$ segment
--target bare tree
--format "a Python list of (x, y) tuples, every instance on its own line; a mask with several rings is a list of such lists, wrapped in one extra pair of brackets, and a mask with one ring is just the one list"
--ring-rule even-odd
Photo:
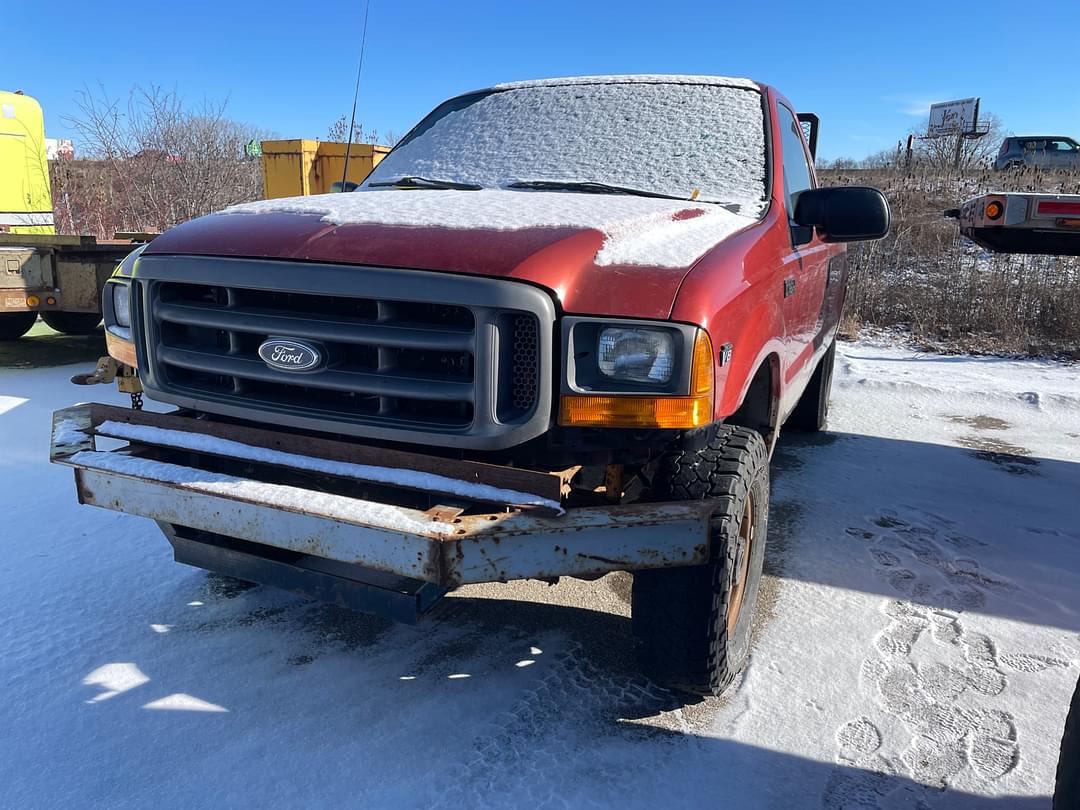
[(818, 159), (815, 164), (817, 170), (830, 170), (853, 169), (859, 167), (860, 161), (854, 158), (841, 156), (833, 159)]
[[(96, 93), (84, 89), (77, 103), (82, 114), (68, 118), (67, 123), (79, 133), (83, 152), (101, 164), (80, 174), (61, 177), (60, 197), (69, 201), (77, 197), (106, 205), (112, 217), (98, 222), (98, 229), (137, 230), (163, 230), (176, 224), (261, 195), (261, 168), (258, 160), (245, 157), (245, 145), (264, 136), (261, 131), (225, 117), (225, 104), (206, 102), (190, 108), (177, 93), (153, 86), (133, 88), (125, 105), (109, 97), (101, 87)], [(97, 185), (95, 190), (63, 188), (63, 181), (73, 182), (79, 178)]]
[(898, 152), (897, 148), (885, 148), (866, 156), (859, 163), (859, 168), (870, 169), (876, 169), (895, 168), (898, 163)]
[[(352, 143), (380, 144), (390, 146), (394, 146), (401, 137), (392, 130), (388, 130), (381, 135), (377, 129), (365, 130), (361, 122), (354, 121)], [(331, 142), (344, 143), (349, 139), (348, 117), (342, 114), (328, 129), (326, 140)]]
[(929, 126), (929, 117), (911, 131), (916, 137), (914, 153), (915, 160), (932, 168), (943, 169), (959, 168), (963, 170), (981, 168), (988, 164), (996, 153), (1004, 136), (1004, 130), (1000, 118), (991, 112), (980, 116), (980, 129), (986, 128), (986, 132), (978, 137), (969, 137), (959, 134), (931, 138), (925, 137)]

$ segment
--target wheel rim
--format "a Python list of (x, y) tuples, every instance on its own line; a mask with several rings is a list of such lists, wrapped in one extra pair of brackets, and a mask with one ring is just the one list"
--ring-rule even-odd
[(730, 636), (734, 631), (739, 619), (743, 605), (754, 542), (754, 500), (752, 490), (747, 495), (740, 524), (738, 546), (735, 562), (736, 568), (736, 577), (733, 581), (727, 618), (727, 631)]

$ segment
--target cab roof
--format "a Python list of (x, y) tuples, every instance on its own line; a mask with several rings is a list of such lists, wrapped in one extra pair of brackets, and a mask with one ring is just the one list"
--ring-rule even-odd
[(670, 83), (675, 84), (691, 84), (714, 85), (761, 90), (764, 86), (748, 78), (702, 75), (656, 74), (617, 74), (571, 77), (558, 77), (496, 84), (488, 90), (506, 90), (530, 87), (607, 84), (645, 83), (652, 84)]

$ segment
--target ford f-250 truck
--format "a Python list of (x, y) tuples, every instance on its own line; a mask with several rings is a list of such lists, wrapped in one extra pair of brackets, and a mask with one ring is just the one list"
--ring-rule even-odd
[[(499, 86), (450, 99), (420, 121), (355, 192), (249, 203), (175, 227), (122, 262), (105, 298), (107, 341), (114, 361), (135, 369), (149, 399), (178, 407), (169, 415), (90, 404), (56, 412), (52, 460), (74, 467), (80, 501), (157, 520), (181, 562), (413, 622), (450, 588), (467, 583), (633, 571), (632, 625), (644, 670), (664, 684), (701, 693), (722, 692), (744, 663), (766, 540), (770, 453), (782, 424), (815, 431), (824, 426), (847, 269), (843, 242), (883, 237), (890, 226), (889, 204), (874, 188), (818, 188), (808, 143), (793, 106), (773, 89), (741, 78), (637, 76), (549, 80)], [(122, 450), (97, 450), (97, 436), (126, 441)]]

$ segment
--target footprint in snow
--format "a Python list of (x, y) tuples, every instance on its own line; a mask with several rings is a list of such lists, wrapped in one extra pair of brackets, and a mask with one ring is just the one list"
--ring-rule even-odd
[[(888, 807), (898, 803), (927, 809), (958, 775), (966, 771), (987, 784), (1012, 771), (1020, 761), (1020, 747), (1014, 717), (989, 703), (1009, 688), (1008, 671), (1031, 673), (1069, 665), (1068, 661), (1034, 653), (1000, 652), (991, 637), (965, 629), (961, 616), (964, 610), (984, 606), (988, 594), (1016, 590), (1007, 579), (983, 569), (977, 560), (955, 555), (947, 549), (968, 549), (986, 545), (984, 541), (954, 532), (952, 521), (929, 514), (903, 514), (889, 509), (870, 519), (878, 531), (850, 528), (847, 533), (866, 541), (877, 574), (902, 597), (882, 604), (886, 624), (873, 640), (873, 653), (861, 663), (860, 680), (885, 715), (896, 718), (909, 737), (899, 745), (886, 746), (886, 734), (871, 718), (863, 716), (841, 725), (836, 734), (838, 768), (828, 778), (821, 804), (829, 810)], [(944, 660), (916, 660), (912, 650), (924, 638), (946, 656)], [(900, 755), (890, 758), (886, 749), (890, 747)], [(910, 779), (927, 788), (913, 788)], [(897, 790), (918, 795), (893, 795)]]
[(1030, 391), (1025, 392), (1021, 392), (1016, 395), (1018, 399), (1031, 405), (1037, 408), (1041, 408), (1041, 396), (1038, 392)]

